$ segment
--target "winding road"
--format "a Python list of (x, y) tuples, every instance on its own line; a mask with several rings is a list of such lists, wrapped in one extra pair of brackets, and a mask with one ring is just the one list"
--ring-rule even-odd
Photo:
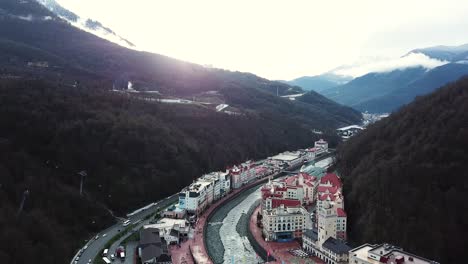
[[(102, 254), (102, 251), (105, 244), (122, 230), (123, 230), (122, 223), (118, 222), (117, 223), (99, 233), (99, 239), (94, 239), (95, 236), (87, 242), (87, 244), (83, 246), (82, 250), (82, 254), (77, 262), (79, 264), (87, 264), (90, 258), (92, 263), (96, 256)], [(133, 223), (137, 221), (142, 220), (147, 216), (155, 213), (157, 210), (165, 208), (178, 201), (178, 193), (171, 196), (156, 202), (153, 206), (133, 215), (128, 218)], [(77, 254), (72, 258), (71, 264), (74, 264), (77, 256)], [(104, 233), (107, 236), (103, 237)]]

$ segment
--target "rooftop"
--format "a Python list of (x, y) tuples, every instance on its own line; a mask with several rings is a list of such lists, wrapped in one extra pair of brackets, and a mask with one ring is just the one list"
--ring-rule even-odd
[(347, 254), (351, 248), (346, 244), (343, 241), (330, 237), (323, 243), (323, 247), (328, 249), (335, 253), (340, 254)]
[[(403, 249), (387, 244), (374, 245), (372, 244), (365, 244), (360, 246), (349, 251), (351, 256), (355, 255), (354, 256), (369, 263), (374, 264), (380, 264), (384, 263), (389, 264), (397, 264), (397, 260), (399, 258), (402, 264), (406, 263), (417, 264), (434, 264), (438, 263), (415, 255), (404, 251)], [(370, 259), (369, 254), (373, 254), (378, 259), (371, 258)]]
[(341, 188), (342, 184), (341, 185), (341, 180), (336, 174), (332, 173), (328, 173), (320, 179), (320, 184), (325, 184), (328, 182), (333, 186), (335, 186)]
[(140, 230), (140, 238), (141, 258), (143, 262), (147, 261), (156, 260), (171, 260), (167, 250), (166, 242), (159, 235), (159, 230), (154, 228), (148, 228)]
[(156, 223), (157, 224), (152, 224), (146, 225), (145, 224), (144, 229), (171, 229), (176, 225), (183, 228), (183, 227), (187, 226), (186, 221), (185, 219), (177, 219), (167, 218), (163, 218)]
[(295, 160), (299, 158), (300, 158), (300, 154), (296, 153), (288, 152), (283, 152), (285, 153), (281, 153), (275, 156), (271, 157), (271, 159), (275, 160), (286, 161), (290, 161)]
[(304, 236), (312, 240), (313, 241), (317, 241), (318, 239), (318, 230), (316, 229), (306, 229), (303, 234), (303, 236)]
[(341, 208), (337, 208), (337, 216), (340, 217), (345, 217), (347, 216), (345, 211)]
[(273, 198), (272, 201), (272, 208), (276, 208), (280, 206), (280, 205), (284, 205), (286, 207), (297, 207), (301, 206), (301, 202), (299, 200), (287, 199), (279, 199)]
[[(269, 215), (306, 215), (308, 214), (306, 210), (304, 208), (300, 207), (285, 207), (282, 206), (278, 207), (266, 212)], [(264, 213), (266, 211), (265, 209)]]

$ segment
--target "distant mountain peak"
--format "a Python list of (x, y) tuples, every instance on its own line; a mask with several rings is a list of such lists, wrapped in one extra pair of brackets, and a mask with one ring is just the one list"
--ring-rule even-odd
[(122, 37), (109, 28), (104, 26), (98, 21), (88, 18), (83, 18), (79, 16), (73, 12), (65, 8), (58, 3), (54, 0), (35, 0), (59, 17), (67, 21), (73, 25), (81, 29), (98, 36), (123, 46), (131, 48), (135, 48), (134, 44), (128, 40)]
[(406, 55), (413, 53), (418, 53), (423, 54), (431, 58), (441, 60), (453, 62), (457, 62), (466, 59), (468, 55), (468, 44), (464, 44), (457, 46), (446, 46), (442, 45), (424, 48), (416, 49), (411, 51)]

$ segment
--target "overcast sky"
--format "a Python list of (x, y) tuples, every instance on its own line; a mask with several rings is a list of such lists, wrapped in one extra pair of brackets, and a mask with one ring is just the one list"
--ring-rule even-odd
[[(342, 65), (368, 65), (359, 70), (341, 72), (357, 76), (368, 70), (374, 70), (369, 65), (381, 65), (388, 60), (395, 65), (408, 64), (394, 61), (412, 49), (438, 45), (457, 45), (468, 43), (468, 1), (442, 0), (433, 1), (405, 0), (380, 1), (376, 0), (363, 1), (357, 0), (324, 0), (320, 1), (306, 0), (277, 1), (273, 0), (235, 0), (231, 1), (215, 0), (190, 0), (186, 1), (172, 0), (58, 0), (58, 2), (80, 15), (98, 20), (137, 45), (139, 49), (150, 51), (201, 64), (209, 64), (219, 68), (251, 72), (270, 79), (292, 79), (300, 76), (321, 74)], [(437, 65), (437, 62), (422, 58), (413, 57), (414, 60), (422, 60), (429, 65)]]

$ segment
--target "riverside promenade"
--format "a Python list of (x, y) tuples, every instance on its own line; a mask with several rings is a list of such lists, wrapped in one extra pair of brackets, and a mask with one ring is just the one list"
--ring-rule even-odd
[(170, 250), (172, 257), (174, 263), (185, 263), (190, 264), (194, 263), (203, 264), (213, 264), (213, 263), (207, 252), (204, 239), (204, 232), (207, 222), (213, 212), (220, 206), (224, 204), (228, 201), (236, 197), (244, 191), (267, 181), (269, 177), (276, 177), (281, 173), (276, 173), (268, 177), (264, 177), (246, 185), (239, 189), (234, 190), (224, 197), (211, 205), (201, 214), (199, 216), (193, 231), (193, 236), (186, 241), (182, 242), (180, 246), (171, 246)]

